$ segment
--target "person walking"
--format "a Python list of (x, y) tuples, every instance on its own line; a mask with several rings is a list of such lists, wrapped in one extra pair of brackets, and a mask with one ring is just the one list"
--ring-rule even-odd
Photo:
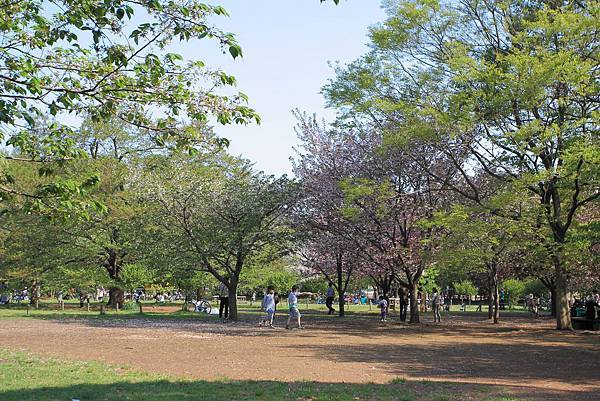
[(329, 282), (326, 294), (326, 306), (328, 309), (328, 315), (332, 315), (335, 311), (335, 310), (332, 305), (333, 305), (334, 299), (334, 294), (333, 283)]
[(434, 288), (431, 300), (431, 304), (434, 316), (434, 322), (441, 322), (440, 306), (441, 304), (441, 297), (436, 288)]
[(399, 303), (400, 321), (405, 322), (407, 317), (408, 299), (408, 293), (406, 289), (400, 287), (399, 292)]
[(267, 324), (269, 328), (274, 328), (273, 323), (275, 311), (275, 294), (273, 286), (269, 286), (266, 292), (262, 302), (262, 309), (265, 313), (265, 314), (259, 323), (259, 328)]
[(221, 283), (218, 288), (219, 302), (219, 319), (228, 319), (229, 311), (229, 290), (227, 286), (223, 283)]

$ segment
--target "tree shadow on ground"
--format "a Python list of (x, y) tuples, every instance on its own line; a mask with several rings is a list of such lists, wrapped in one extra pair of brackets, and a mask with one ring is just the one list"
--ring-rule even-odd
[[(116, 382), (108, 384), (79, 384), (66, 386), (46, 387), (0, 391), (0, 398), (4, 401), (61, 401), (77, 399), (83, 401), (214, 401), (220, 400), (235, 401), (287, 401), (291, 400), (306, 401), (388, 400), (405, 401), (458, 401), (462, 400), (501, 401), (517, 401), (534, 400), (524, 391), (510, 391), (500, 387), (465, 384), (418, 381), (413, 382), (399, 379), (389, 384), (351, 384), (304, 382), (248, 381), (176, 381), (164, 380), (136, 382)], [(555, 391), (539, 392), (535, 399), (557, 400)], [(583, 401), (587, 398), (571, 398)]]
[[(544, 392), (546, 388), (553, 388), (564, 395), (566, 400), (600, 400), (600, 375), (598, 368), (600, 349), (597, 344), (582, 344), (581, 348), (568, 344), (549, 344), (515, 341), (507, 338), (505, 342), (498, 343), (456, 342), (439, 342), (418, 345), (413, 342), (405, 344), (362, 344), (357, 346), (339, 345), (306, 345), (304, 348), (338, 363), (361, 363), (376, 364), (376, 368), (383, 368), (387, 373), (400, 377), (420, 378), (425, 377), (434, 380), (444, 380), (465, 383), (502, 383), (519, 385), (530, 388), (536, 394), (536, 398), (547, 399), (539, 396), (540, 391)], [(576, 390), (576, 394), (558, 390), (559, 386)]]

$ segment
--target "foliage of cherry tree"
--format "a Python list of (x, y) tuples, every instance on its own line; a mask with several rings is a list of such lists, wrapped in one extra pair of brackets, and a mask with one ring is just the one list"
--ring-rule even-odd
[[(305, 229), (310, 239), (306, 243), (310, 250), (307, 264), (328, 277), (337, 277), (336, 289), (340, 291), (346, 287), (351, 273), (371, 277), (384, 294), (389, 294), (393, 281), (404, 287), (411, 293), (412, 307), (411, 322), (418, 322), (417, 296), (420, 277), (431, 262), (433, 227), (420, 224), (425, 220), (432, 217), (434, 211), (446, 202), (445, 191), (399, 152), (386, 152), (382, 147), (382, 138), (377, 132), (345, 131), (341, 128), (327, 129), (316, 122), (314, 118), (300, 117), (299, 134), (303, 147), (295, 172), (302, 184), (303, 200), (297, 214), (300, 221), (300, 230)], [(341, 278), (345, 267), (345, 279)]]

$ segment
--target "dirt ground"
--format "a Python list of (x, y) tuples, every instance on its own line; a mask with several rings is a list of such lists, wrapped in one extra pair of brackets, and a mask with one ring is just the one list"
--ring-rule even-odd
[[(217, 379), (295, 381), (303, 380), (324, 382), (383, 383), (395, 378), (462, 383), (468, 385), (506, 386), (508, 393), (536, 400), (600, 400), (600, 334), (587, 332), (559, 332), (553, 329), (553, 320), (518, 316), (506, 317), (500, 325), (493, 326), (482, 316), (448, 315), (442, 324), (426, 323), (414, 326), (394, 321), (382, 326), (372, 317), (326, 318), (316, 311), (305, 316), (306, 327), (302, 330), (256, 328), (254, 317), (244, 315), (241, 322), (227, 323), (187, 320), (146, 318), (128, 319), (0, 319), (0, 347), (27, 350), (37, 354), (77, 360), (97, 360), (193, 379)], [(280, 316), (276, 324), (283, 325), (284, 316)]]

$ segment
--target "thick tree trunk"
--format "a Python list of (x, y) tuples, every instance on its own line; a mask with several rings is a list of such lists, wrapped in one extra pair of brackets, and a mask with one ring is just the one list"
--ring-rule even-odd
[(410, 318), (409, 323), (413, 324), (414, 323), (420, 323), (419, 312), (418, 296), (417, 292), (417, 288), (414, 287), (409, 290), (410, 292)]
[(40, 288), (37, 279), (34, 279), (31, 284), (30, 291), (30, 304), (37, 308), (38, 306), (40, 294)]
[(109, 296), (108, 305), (114, 308), (118, 308), (121, 309), (123, 308), (124, 300), (124, 290), (121, 288), (115, 287), (111, 287), (109, 290)]
[(554, 255), (555, 272), (556, 314), (557, 329), (562, 330), (572, 330), (571, 320), (568, 302), (568, 298), (567, 275), (564, 267), (561, 262), (559, 255)]
[(238, 284), (237, 280), (230, 280), (230, 286), (228, 286), (228, 294), (229, 298), (228, 302), (229, 308), (229, 320), (235, 321), (238, 319), (237, 302), (237, 288)]

